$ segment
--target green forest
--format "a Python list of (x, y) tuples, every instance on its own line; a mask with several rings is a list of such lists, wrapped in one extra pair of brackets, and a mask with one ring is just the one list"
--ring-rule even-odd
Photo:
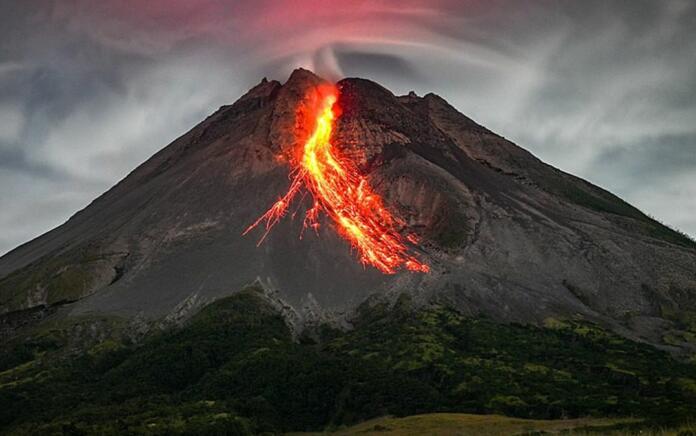
[(632, 342), (585, 321), (549, 320), (544, 327), (501, 323), (479, 318), (468, 318), (442, 305), (416, 310), (408, 296), (402, 295), (395, 304), (372, 301), (361, 305), (349, 331), (323, 326), (307, 329), (298, 338), (260, 291), (250, 288), (207, 306), (182, 326), (158, 332), (138, 341), (112, 335), (84, 348), (74, 346), (60, 328), (46, 328), (13, 340), (0, 353), (0, 429), (7, 434), (247, 434), (340, 429), (371, 418), (389, 415), (400, 416), (438, 412), (493, 413), (522, 418), (545, 419), (584, 417), (637, 417), (651, 425), (683, 423), (696, 415), (696, 366), (645, 344)]

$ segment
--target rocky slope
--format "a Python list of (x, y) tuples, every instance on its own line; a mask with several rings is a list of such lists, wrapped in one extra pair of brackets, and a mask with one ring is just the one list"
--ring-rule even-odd
[(350, 313), (371, 295), (391, 300), (406, 292), (420, 305), (446, 304), (467, 315), (483, 314), (502, 321), (541, 323), (550, 318), (582, 318), (599, 323), (633, 339), (690, 349), (696, 327), (696, 250), (694, 242), (656, 222), (608, 192), (547, 165), (519, 147), (473, 122), (435, 95), (398, 97), (374, 82), (350, 78), (339, 81), (341, 112), (334, 143), (360, 160), (360, 166), (393, 210), (397, 211), (422, 238), (421, 257), (431, 265), (432, 273), (385, 275), (359, 265), (349, 247), (325, 223), (317, 234), (308, 231), (300, 240), (301, 219), (283, 219), (259, 248), (255, 245), (260, 234), (240, 235), (286, 189), (290, 179), (282, 153), (295, 145), (295, 109), (308, 88), (323, 81), (306, 70), (296, 70), (285, 84), (264, 80), (232, 105), (222, 108), (154, 156), (64, 224), (0, 258), (0, 313), (52, 306), (57, 317), (104, 314), (143, 320), (182, 319), (202, 306), (256, 281), (264, 286), (297, 326), (327, 321), (347, 327)]

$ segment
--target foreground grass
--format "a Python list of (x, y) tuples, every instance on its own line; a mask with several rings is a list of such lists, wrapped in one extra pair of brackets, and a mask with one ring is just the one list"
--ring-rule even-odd
[[(574, 430), (591, 428), (595, 431), (609, 432), (612, 427), (638, 422), (632, 419), (616, 419), (588, 418), (553, 420), (535, 420), (514, 418), (498, 415), (483, 415), (448, 413), (436, 413), (410, 416), (401, 418), (391, 417), (384, 417), (370, 420), (348, 428), (335, 431), (331, 435), (381, 435), (386, 436), (427, 435), (496, 436), (523, 435), (541, 433), (555, 434)], [(303, 436), (318, 435), (327, 433), (295, 433), (294, 436)]]

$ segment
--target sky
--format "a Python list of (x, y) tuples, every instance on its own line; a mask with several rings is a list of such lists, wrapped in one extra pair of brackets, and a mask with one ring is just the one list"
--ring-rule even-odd
[(373, 79), (398, 94), (435, 92), (474, 120), (525, 148), (544, 161), (608, 189), (664, 223), (696, 237), (696, 0), (534, 0), (285, 1), (273, 0), (0, 0), (0, 255), (62, 223), (160, 149), (224, 104), (230, 104), (264, 77), (284, 81), (295, 67), (307, 67), (328, 78), (359, 77)]

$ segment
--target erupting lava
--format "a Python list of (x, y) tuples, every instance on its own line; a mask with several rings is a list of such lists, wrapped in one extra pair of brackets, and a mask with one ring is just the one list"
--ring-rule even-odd
[[(360, 174), (355, 163), (341, 154), (330, 142), (336, 114), (335, 108), (338, 92), (335, 86), (326, 85), (314, 89), (298, 112), (298, 119), (314, 126), (299, 155), (290, 160), (293, 166), (290, 188), (267, 212), (245, 230), (244, 235), (264, 221), (266, 230), (259, 243), (263, 241), (273, 226), (284, 216), (297, 193), (304, 187), (310, 192), (313, 198), (313, 206), (306, 212), (304, 226), (317, 229), (319, 213), (323, 211), (332, 219), (339, 234), (358, 250), (360, 263), (372, 265), (384, 273), (393, 274), (401, 265), (412, 271), (429, 272), (429, 267), (409, 254), (406, 243), (397, 229), (404, 226), (403, 221), (393, 215), (385, 208), (382, 198), (372, 190), (366, 178)], [(415, 235), (408, 235), (407, 240), (412, 243), (416, 242)]]

